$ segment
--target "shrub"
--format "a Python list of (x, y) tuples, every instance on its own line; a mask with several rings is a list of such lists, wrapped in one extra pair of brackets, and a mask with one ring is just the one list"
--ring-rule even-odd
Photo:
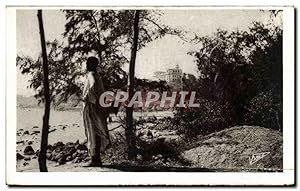
[(248, 111), (245, 116), (245, 123), (253, 125), (262, 126), (267, 128), (276, 129), (282, 131), (282, 104), (280, 100), (275, 96), (274, 95), (270, 89), (269, 91), (263, 92), (252, 98), (247, 109)]
[(230, 108), (228, 104), (219, 104), (218, 102), (204, 99), (199, 101), (200, 103), (200, 108), (189, 108), (177, 111), (174, 116), (173, 127), (180, 133), (190, 137), (194, 137), (198, 135), (204, 135), (221, 130), (231, 125), (232, 125), (232, 113)]

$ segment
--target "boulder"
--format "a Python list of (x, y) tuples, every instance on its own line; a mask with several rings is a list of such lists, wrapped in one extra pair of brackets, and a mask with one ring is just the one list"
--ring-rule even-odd
[(34, 155), (35, 154), (34, 149), (30, 146), (26, 146), (24, 150), (24, 155)]
[(38, 148), (35, 153), (36, 156), (39, 156), (40, 150)]
[(53, 146), (49, 144), (47, 147), (47, 150), (52, 151), (54, 150)]
[(65, 146), (64, 145), (64, 143), (60, 142), (56, 142), (58, 143), (54, 143), (53, 147)]
[(29, 157), (24, 157), (25, 162), (26, 161), (30, 161), (32, 159)]
[(68, 156), (72, 156), (74, 152), (75, 154), (76, 150), (76, 149), (72, 147), (73, 148), (69, 148), (66, 152), (67, 157)]
[(72, 162), (75, 163), (80, 163), (81, 161), (79, 157), (75, 157), (77, 158), (74, 158)]
[(39, 134), (41, 132), (37, 130), (34, 131), (30, 134), (32, 135)]
[(52, 156), (52, 153), (47, 152), (46, 154), (46, 158), (49, 160), (51, 160)]
[(66, 162), (66, 157), (63, 155), (62, 157), (57, 160), (59, 161), (57, 161), (59, 165), (65, 164)]
[(25, 158), (24, 156), (19, 153), (17, 153), (16, 156), (17, 160), (21, 160)]
[(75, 149), (78, 150), (86, 150), (87, 152), (88, 149), (86, 145), (82, 144), (77, 144), (79, 145), (75, 145)]
[(20, 144), (24, 144), (24, 143), (23, 139), (22, 141), (18, 141), (15, 143)]
[(55, 161), (59, 161), (60, 159), (65, 158), (65, 155), (63, 153), (59, 153), (55, 155), (54, 156), (53, 160)]
[(68, 156), (66, 159), (66, 162), (72, 161), (73, 157), (72, 159), (72, 156)]
[(72, 155), (72, 158), (75, 159), (77, 157), (78, 153), (76, 150)]

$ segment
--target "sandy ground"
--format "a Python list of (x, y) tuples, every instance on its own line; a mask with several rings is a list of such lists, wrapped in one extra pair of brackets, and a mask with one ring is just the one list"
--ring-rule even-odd
[[(115, 172), (120, 171), (112, 168), (101, 167), (84, 167), (84, 163), (72, 164), (74, 163), (70, 164), (58, 165), (57, 163), (48, 161), (47, 163), (47, 167), (49, 172)], [(38, 163), (38, 161), (34, 159), (27, 163), (29, 164), (25, 166), (23, 165), (24, 161), (22, 162), (18, 162), (17, 164), (17, 168), (19, 172), (39, 172)]]
[(184, 152), (184, 157), (192, 162), (193, 166), (200, 167), (204, 167), (212, 169), (226, 169), (255, 170), (280, 171), (283, 167), (283, 146), (282, 133), (278, 132), (278, 131), (261, 127), (249, 126), (238, 126), (205, 136), (197, 143), (198, 145), (191, 149)]

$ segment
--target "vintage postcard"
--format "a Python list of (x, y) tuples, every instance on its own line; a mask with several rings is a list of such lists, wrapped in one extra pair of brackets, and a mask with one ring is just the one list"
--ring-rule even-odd
[(66, 185), (141, 186), (151, 185), (172, 186), (232, 186), (236, 185), (277, 186), (291, 186), (295, 184), (295, 107), (294, 14), (294, 7), (14, 7), (7, 7), (7, 90), (6, 94), (7, 108), (6, 139), (7, 144), (6, 179), (8, 185)]

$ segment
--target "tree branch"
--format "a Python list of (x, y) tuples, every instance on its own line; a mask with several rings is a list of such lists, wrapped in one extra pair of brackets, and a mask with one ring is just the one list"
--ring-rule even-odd
[(164, 28), (159, 25), (159, 24), (152, 20), (146, 17), (142, 17), (140, 18), (150, 22), (154, 25), (158, 27), (160, 30), (166, 34), (178, 36), (179, 38), (186, 42), (190, 42), (183, 38), (179, 33), (178, 31), (178, 33), (172, 32), (170, 32)]

